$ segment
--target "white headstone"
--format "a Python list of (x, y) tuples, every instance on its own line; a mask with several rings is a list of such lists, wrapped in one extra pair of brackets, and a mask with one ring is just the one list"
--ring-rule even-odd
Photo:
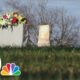
[(50, 33), (50, 29), (49, 25), (41, 25), (39, 26), (39, 30), (38, 43), (38, 47), (41, 47), (50, 46), (50, 41), (49, 39), (50, 35), (49, 37)]
[(8, 46), (15, 47), (21, 47), (23, 42), (23, 24), (19, 24), (18, 26), (14, 27), (13, 26), (13, 30), (12, 32), (10, 28), (8, 29), (2, 29), (4, 30), (0, 29), (0, 47), (4, 47)]

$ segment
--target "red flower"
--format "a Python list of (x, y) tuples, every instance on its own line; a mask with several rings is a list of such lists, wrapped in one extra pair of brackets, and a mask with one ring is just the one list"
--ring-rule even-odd
[(15, 17), (12, 18), (12, 23), (15, 24), (13, 23), (17, 23), (18, 19)]

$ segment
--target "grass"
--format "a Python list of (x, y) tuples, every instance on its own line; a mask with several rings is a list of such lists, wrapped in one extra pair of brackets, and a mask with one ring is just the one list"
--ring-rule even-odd
[(11, 79), (10, 78), (2, 77), (6, 80), (12, 79), (13, 80), (80, 80), (80, 53), (80, 49), (78, 48), (63, 48), (57, 47), (43, 48), (31, 47), (27, 47), (25, 48), (0, 48), (0, 56), (2, 60), (2, 65), (6, 65), (4, 64), (11, 62), (9, 63), (13, 63), (13, 62), (20, 66), (21, 68), (22, 73), (20, 77), (11, 77)]

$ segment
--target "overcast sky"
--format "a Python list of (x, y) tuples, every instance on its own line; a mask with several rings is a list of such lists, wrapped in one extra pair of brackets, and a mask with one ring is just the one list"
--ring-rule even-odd
[[(71, 14), (76, 15), (74, 16), (80, 17), (80, 0), (48, 0), (49, 2), (48, 3), (50, 7), (54, 7), (55, 9), (55, 7), (64, 8)], [(0, 0), (0, 10), (6, 10), (7, 6), (5, 4), (6, 0)], [(26, 0), (21, 0), (24, 1), (28, 1)]]
[(76, 15), (76, 16), (80, 16), (80, 0), (50, 0), (51, 2), (49, 5), (53, 7), (57, 7), (61, 8), (59, 7), (67, 9), (70, 13)]

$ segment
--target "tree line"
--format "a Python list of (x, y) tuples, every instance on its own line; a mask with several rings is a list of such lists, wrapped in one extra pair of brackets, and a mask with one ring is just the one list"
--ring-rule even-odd
[(24, 41), (25, 45), (32, 44), (32, 45), (36, 45), (36, 44), (38, 40), (38, 25), (47, 24), (51, 25), (50, 26), (50, 45), (53, 46), (53, 45), (58, 46), (64, 46), (69, 47), (78, 46), (77, 44), (79, 40), (79, 22), (77, 18), (76, 17), (69, 14), (68, 14), (66, 10), (62, 8), (50, 8), (48, 5), (48, 0), (35, 0), (35, 2), (32, 1), (34, 0), (27, 0), (27, 3), (23, 4), (21, 4), (21, 1), (17, 0), (10, 0), (6, 2), (6, 3), (14, 9), (17, 10), (26, 17), (29, 23), (29, 25), (27, 26), (30, 26), (26, 28), (28, 29), (25, 29), (24, 33), (25, 37), (24, 35)]

